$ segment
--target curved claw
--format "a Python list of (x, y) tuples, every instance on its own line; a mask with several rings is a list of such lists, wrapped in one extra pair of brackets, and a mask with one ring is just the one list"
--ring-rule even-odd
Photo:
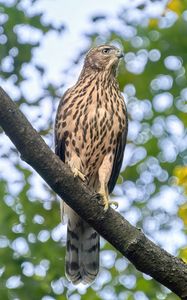
[(72, 173), (73, 171), (74, 178), (77, 177), (78, 177), (84, 182), (86, 180), (86, 176), (80, 171), (76, 168), (74, 167), (75, 168), (71, 168)]
[(114, 209), (117, 209), (119, 205), (117, 201), (114, 201), (110, 200), (109, 203), (109, 205), (114, 206)]
[(87, 180), (86, 179), (86, 176), (81, 172), (77, 169), (76, 168), (76, 173), (74, 173), (74, 177), (78, 177), (83, 181)]
[(101, 192), (96, 193), (95, 195), (97, 198), (97, 194), (100, 199), (100, 201), (99, 201), (102, 206), (104, 207), (104, 211), (106, 212), (111, 205), (115, 207), (113, 208), (116, 209), (118, 208), (118, 203), (119, 202), (110, 200), (108, 194), (104, 193), (100, 191)]
[(106, 212), (108, 210), (109, 206), (109, 199), (107, 194), (102, 192), (98, 192), (98, 194), (100, 198), (100, 202), (103, 207), (104, 207), (104, 211)]

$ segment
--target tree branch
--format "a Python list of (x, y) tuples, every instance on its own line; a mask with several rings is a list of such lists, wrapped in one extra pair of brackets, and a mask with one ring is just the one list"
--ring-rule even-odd
[(178, 295), (182, 299), (187, 299), (187, 266), (182, 260), (171, 255), (156, 245), (145, 236), (142, 231), (133, 226), (118, 213), (111, 208), (104, 214), (103, 207), (99, 205), (98, 200), (79, 179), (73, 177), (71, 172), (67, 166), (52, 152), (15, 104), (4, 91), (0, 87), (0, 124), (21, 154), (21, 158), (34, 168), (55, 192), (84, 219), (97, 230), (97, 232), (101, 235), (126, 257), (130, 260), (139, 271), (146, 273)]

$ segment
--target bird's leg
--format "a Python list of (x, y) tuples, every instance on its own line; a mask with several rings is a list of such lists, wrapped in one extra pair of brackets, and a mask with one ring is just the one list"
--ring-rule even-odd
[(86, 178), (84, 174), (79, 170), (75, 167), (70, 167), (72, 172), (73, 172), (74, 177), (78, 177), (83, 181), (85, 181)]
[(108, 188), (99, 187), (101, 188), (99, 189), (98, 193), (101, 198), (101, 205), (104, 206), (104, 211), (107, 211), (110, 205), (111, 206), (113, 205), (117, 210), (118, 206), (118, 202), (112, 200), (111, 201), (109, 196), (108, 193)]
[(108, 192), (108, 182), (111, 174), (112, 166), (110, 159), (110, 154), (106, 155), (99, 169), (98, 176), (99, 174), (99, 182), (100, 186), (98, 192), (101, 197), (101, 203), (104, 207), (104, 211), (107, 211), (109, 207), (109, 205), (114, 205), (117, 209), (118, 205), (117, 202), (113, 201), (110, 200)]
[(104, 211), (107, 211), (109, 207), (109, 202), (110, 202), (109, 198), (108, 191), (105, 190), (105, 187), (101, 186), (98, 192), (100, 197), (101, 197), (101, 204), (104, 208)]
[(73, 156), (68, 162), (68, 164), (74, 176), (74, 177), (78, 177), (83, 181), (87, 180), (86, 179), (86, 176), (80, 171), (80, 167), (81, 163), (80, 158), (77, 156)]

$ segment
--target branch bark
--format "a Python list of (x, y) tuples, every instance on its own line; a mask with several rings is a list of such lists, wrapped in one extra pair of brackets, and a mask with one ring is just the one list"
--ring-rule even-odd
[(133, 226), (117, 212), (111, 208), (104, 214), (103, 208), (99, 205), (98, 200), (79, 179), (73, 177), (71, 172), (67, 166), (53, 153), (15, 104), (4, 91), (1, 87), (0, 89), (0, 125), (21, 154), (21, 158), (34, 168), (55, 192), (84, 219), (97, 230), (97, 232), (101, 235), (126, 257), (131, 261), (138, 270), (149, 275), (179, 296), (182, 299), (187, 299), (187, 265), (180, 259), (171, 255), (156, 245), (145, 236), (142, 231)]

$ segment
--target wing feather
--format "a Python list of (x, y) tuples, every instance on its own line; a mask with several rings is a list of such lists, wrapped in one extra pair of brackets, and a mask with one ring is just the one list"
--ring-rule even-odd
[(126, 124), (126, 127), (124, 131), (118, 136), (116, 150), (114, 158), (114, 161), (112, 170), (109, 182), (108, 181), (108, 186), (109, 194), (112, 193), (113, 190), (120, 172), (121, 167), (123, 159), (123, 156), (125, 148), (127, 135), (128, 128), (128, 124)]
[(55, 154), (59, 156), (61, 160), (65, 163), (65, 139), (63, 138), (59, 140), (56, 136), (55, 139)]
[(58, 108), (56, 117), (55, 122), (55, 154), (59, 156), (61, 160), (65, 163), (65, 139), (63, 135), (62, 136), (59, 140), (58, 135), (58, 128), (59, 116), (61, 112), (63, 109), (63, 105), (67, 95), (70, 90), (69, 88), (64, 94), (60, 101)]

